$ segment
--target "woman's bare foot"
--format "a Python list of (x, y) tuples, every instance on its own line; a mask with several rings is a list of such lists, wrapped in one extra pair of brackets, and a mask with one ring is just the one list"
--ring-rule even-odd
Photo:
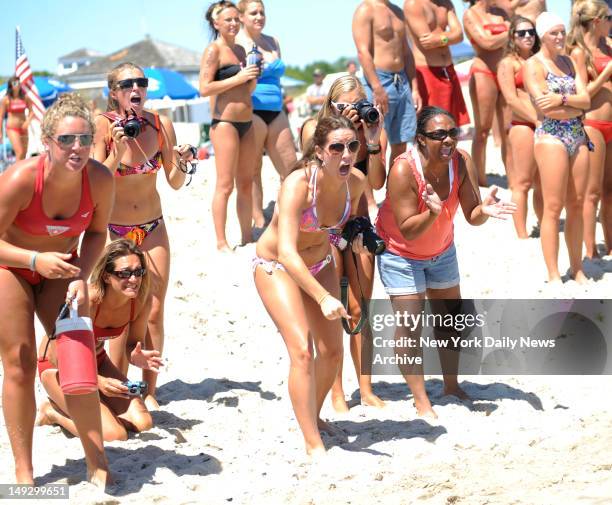
[(55, 424), (54, 419), (55, 410), (49, 401), (45, 401), (41, 405), (38, 410), (36, 419), (35, 426), (42, 426), (51, 425)]
[(471, 399), (467, 393), (458, 386), (460, 385), (454, 385), (446, 386), (445, 384), (444, 389), (444, 395), (451, 395), (456, 397), (462, 400), (471, 400)]
[(31, 468), (27, 470), (15, 470), (15, 483), (22, 485), (35, 485), (33, 474), (33, 469)]
[(367, 406), (375, 407), (377, 408), (381, 408), (385, 407), (386, 403), (373, 393), (366, 393), (368, 394), (361, 393), (361, 404)]
[(146, 406), (149, 411), (156, 411), (160, 409), (159, 403), (157, 402), (156, 398), (151, 395), (147, 395), (144, 399), (145, 406)]
[(581, 269), (575, 273), (575, 274), (570, 272), (570, 277), (575, 280), (578, 284), (583, 285), (588, 284), (589, 280)]
[(87, 478), (88, 482), (101, 489), (111, 486), (115, 483), (114, 479), (108, 468), (98, 468), (92, 471), (88, 469), (87, 474)]
[(316, 446), (318, 447), (308, 448), (308, 446), (306, 451), (308, 456), (309, 456), (310, 462), (314, 462), (319, 461), (325, 457), (327, 453), (327, 452), (324, 446)]
[(225, 253), (229, 253), (233, 252), (233, 250), (229, 245), (227, 242), (219, 242), (221, 243), (217, 243), (217, 248), (218, 252)]
[(332, 395), (332, 405), (335, 412), (340, 413), (345, 413), (349, 412), (349, 408), (344, 396), (344, 394), (340, 394), (336, 395)]
[(436, 413), (433, 409), (429, 400), (427, 398), (424, 400), (415, 400), (413, 403), (417, 411), (417, 416), (424, 418), (437, 419), (438, 417)]

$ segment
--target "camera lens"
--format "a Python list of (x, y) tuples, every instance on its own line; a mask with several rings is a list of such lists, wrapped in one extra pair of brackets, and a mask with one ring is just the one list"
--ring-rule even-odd
[(137, 119), (128, 119), (123, 126), (125, 135), (129, 137), (134, 138), (139, 135), (141, 130), (140, 125)]

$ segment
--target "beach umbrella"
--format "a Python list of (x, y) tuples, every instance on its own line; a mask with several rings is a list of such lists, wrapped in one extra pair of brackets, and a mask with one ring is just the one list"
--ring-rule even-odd
[[(35, 83), (45, 107), (47, 107), (53, 103), (61, 93), (72, 91), (71, 87), (65, 83), (50, 77), (43, 77), (35, 76), (34, 79)], [(6, 93), (7, 84), (5, 82), (0, 88), (0, 97)]]

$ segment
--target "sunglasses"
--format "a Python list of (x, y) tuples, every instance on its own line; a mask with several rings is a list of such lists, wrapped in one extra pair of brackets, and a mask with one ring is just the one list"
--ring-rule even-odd
[(81, 147), (88, 147), (92, 145), (93, 141), (93, 134), (65, 134), (56, 136), (54, 139), (61, 147), (65, 148), (69, 148), (73, 146), (77, 138), (79, 139), (79, 143)]
[(612, 21), (612, 15), (606, 15), (608, 16), (603, 16), (601, 19), (605, 21), (610, 22)]
[(112, 270), (107, 272), (121, 279), (128, 279), (132, 277), (132, 275), (138, 278), (143, 277), (147, 268), (141, 267), (134, 270), (124, 269), (126, 270)]
[(448, 137), (456, 140), (459, 135), (460, 129), (456, 127), (448, 130), (441, 129), (435, 130), (431, 132), (424, 132), (421, 134), (428, 138), (438, 141), (442, 141)]
[(329, 144), (328, 149), (331, 154), (336, 155), (342, 155), (346, 148), (352, 154), (357, 153), (359, 149), (360, 145), (359, 140), (354, 140), (344, 144), (339, 142), (337, 143), (333, 143)]
[(535, 37), (536, 33), (536, 29), (525, 29), (521, 30), (516, 30), (515, 33), (519, 38), (531, 37)]
[(132, 89), (134, 84), (141, 88), (147, 88), (149, 82), (148, 78), (144, 77), (134, 78), (126, 79), (118, 81), (116, 87), (122, 90)]
[(330, 101), (331, 105), (335, 108), (340, 112), (341, 112), (350, 107), (353, 107), (354, 104), (350, 103), (338, 102)]

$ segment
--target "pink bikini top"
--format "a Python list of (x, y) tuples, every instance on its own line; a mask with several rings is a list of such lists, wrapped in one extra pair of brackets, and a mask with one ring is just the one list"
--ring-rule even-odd
[(319, 225), (316, 207), (316, 195), (318, 165), (310, 176), (309, 187), (312, 187), (312, 205), (303, 211), (300, 221), (300, 231), (305, 232), (313, 232), (341, 228), (347, 222), (350, 215), (351, 205), (349, 190), (347, 180), (346, 187), (346, 201), (343, 214), (339, 222), (335, 225), (327, 227)]
[(96, 326), (95, 321), (97, 318), (100, 310), (101, 304), (97, 307), (96, 313), (93, 319), (93, 330), (96, 342), (99, 342), (116, 338), (121, 335), (129, 323), (134, 320), (135, 304), (135, 300), (131, 299), (130, 320), (121, 326), (117, 327), (102, 327)]
[(49, 218), (43, 211), (44, 168), (46, 155), (40, 155), (38, 163), (33, 196), (27, 208), (19, 212), (14, 220), (14, 225), (29, 234), (39, 236), (50, 236), (77, 237), (88, 228), (92, 218), (94, 207), (91, 197), (89, 180), (86, 165), (82, 170), (82, 187), (79, 207), (73, 216), (65, 219), (57, 219)]
[[(154, 114), (155, 127), (158, 135), (158, 144), (159, 148), (157, 152), (148, 160), (135, 166), (131, 166), (120, 162), (115, 173), (117, 177), (132, 175), (149, 174), (155, 174), (162, 166), (162, 154), (161, 150), (163, 145), (163, 136), (161, 130), (159, 116), (158, 114)], [(112, 122), (122, 118), (118, 114), (110, 112), (109, 113), (105, 113), (102, 115)], [(112, 138), (106, 143), (106, 152), (108, 157), (113, 142)], [(145, 125), (149, 122), (145, 120), (143, 122)]]

